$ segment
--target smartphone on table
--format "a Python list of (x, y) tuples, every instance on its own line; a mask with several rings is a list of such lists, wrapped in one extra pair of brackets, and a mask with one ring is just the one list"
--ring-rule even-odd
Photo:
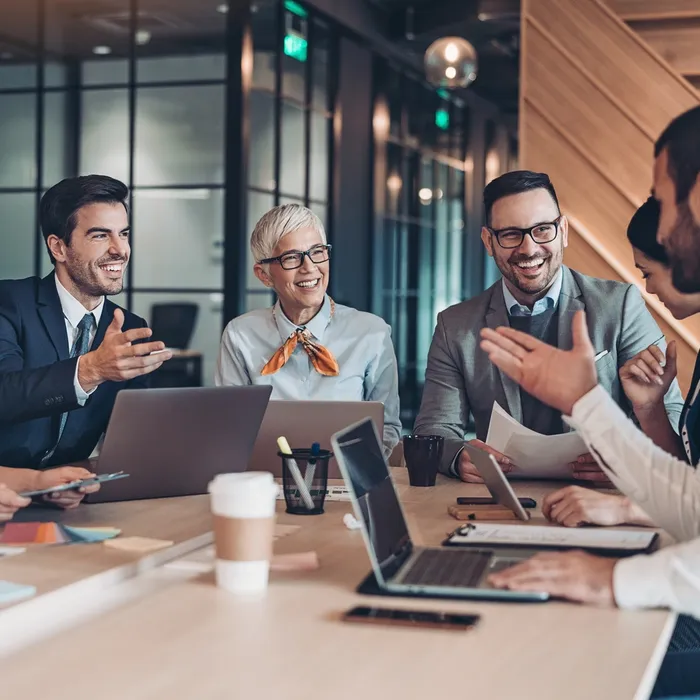
[(342, 620), (348, 622), (362, 622), (372, 624), (393, 625), (420, 628), (444, 629), (459, 631), (466, 631), (474, 628), (480, 619), (479, 615), (465, 614), (457, 614), (441, 612), (409, 610), (364, 606), (358, 606), (344, 613)]
[[(464, 505), (468, 506), (479, 505), (497, 505), (497, 501), (491, 497), (457, 497), (457, 505)], [(522, 497), (518, 499), (523, 508), (535, 508), (537, 504), (533, 498)]]
[(130, 475), (122, 471), (110, 474), (103, 474), (76, 481), (60, 484), (53, 487), (40, 490), (26, 491), (17, 494), (22, 497), (33, 497), (71, 490), (74, 490), (93, 485), (103, 483), (128, 477)]

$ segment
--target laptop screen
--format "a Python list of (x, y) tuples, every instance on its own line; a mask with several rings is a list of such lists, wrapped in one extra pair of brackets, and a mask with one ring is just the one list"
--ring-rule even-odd
[(361, 515), (369, 543), (384, 580), (390, 579), (409, 555), (412, 547), (408, 530), (380, 444), (371, 419), (367, 419), (354, 427), (336, 435), (336, 457), (344, 470), (347, 486), (354, 496)]

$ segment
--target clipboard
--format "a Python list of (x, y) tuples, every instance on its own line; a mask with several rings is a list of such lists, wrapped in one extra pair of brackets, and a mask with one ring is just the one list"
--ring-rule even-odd
[(442, 544), (446, 546), (490, 548), (526, 549), (533, 550), (562, 551), (577, 549), (604, 556), (623, 557), (650, 553), (658, 547), (658, 535), (655, 531), (639, 529), (620, 529), (592, 527), (576, 528), (481, 522), (482, 523), (467, 523), (453, 531)]

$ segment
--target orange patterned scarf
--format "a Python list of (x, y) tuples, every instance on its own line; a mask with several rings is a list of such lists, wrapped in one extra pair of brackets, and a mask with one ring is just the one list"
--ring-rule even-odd
[[(305, 328), (297, 328), (287, 339), (281, 347), (275, 352), (270, 360), (266, 363), (261, 372), (263, 376), (275, 374), (286, 364), (299, 343), (301, 343), (303, 348), (308, 355), (315, 370), (323, 376), (339, 376), (339, 365), (333, 354), (326, 348), (312, 339), (311, 332)], [(334, 314), (335, 306), (333, 300), (329, 298), (331, 309), (331, 320)]]

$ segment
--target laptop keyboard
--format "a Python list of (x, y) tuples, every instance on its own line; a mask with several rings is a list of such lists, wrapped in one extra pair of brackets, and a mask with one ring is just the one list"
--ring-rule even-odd
[(492, 552), (442, 550), (438, 549), (427, 549), (422, 551), (414, 561), (402, 580), (402, 584), (421, 585), (428, 585), (450, 587), (475, 587), (479, 582), (492, 557)]

